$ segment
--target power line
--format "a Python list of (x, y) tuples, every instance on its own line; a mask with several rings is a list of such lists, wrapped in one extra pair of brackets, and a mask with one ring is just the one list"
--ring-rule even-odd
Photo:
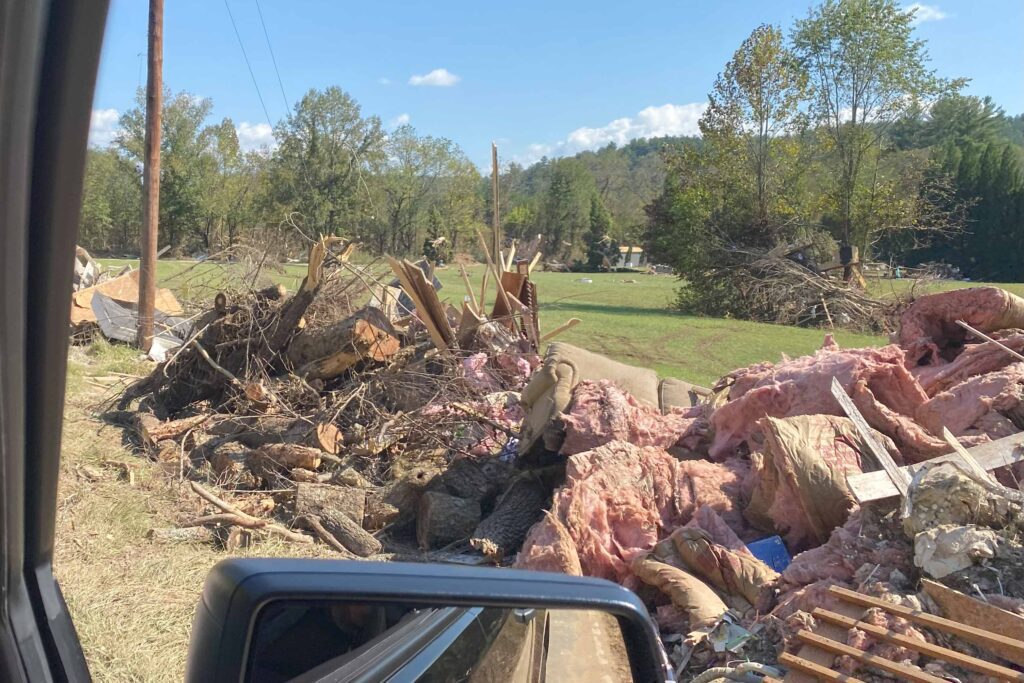
[(269, 36), (260, 5), (259, 0), (255, 0), (256, 6), (267, 44), (279, 85), (283, 100), (286, 106), (286, 115), (291, 109), (283, 84)]
[(274, 125), (269, 114), (258, 85), (258, 83), (248, 58), (240, 35), (229, 5), (228, 0), (224, 0), (225, 5), (245, 62), (250, 74), (260, 102), (269, 125)]

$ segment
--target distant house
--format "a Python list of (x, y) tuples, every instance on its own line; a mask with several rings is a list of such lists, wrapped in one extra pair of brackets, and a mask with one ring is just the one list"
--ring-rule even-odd
[(638, 246), (619, 246), (619, 256), (618, 260), (614, 265), (614, 269), (637, 269), (642, 267), (646, 262), (645, 254), (642, 248)]

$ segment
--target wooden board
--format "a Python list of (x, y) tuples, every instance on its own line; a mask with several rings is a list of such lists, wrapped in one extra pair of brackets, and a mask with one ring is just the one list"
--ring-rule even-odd
[[(1018, 433), (1001, 439), (967, 449), (980, 466), (987, 471), (1024, 461), (1024, 433)], [(857, 502), (861, 504), (896, 496), (900, 493), (885, 471), (878, 471), (849, 476), (847, 480), (848, 487)], [(899, 468), (912, 478), (925, 464), (953, 461), (960, 462), (962, 457), (955, 453), (936, 457), (925, 462)]]
[[(829, 592), (843, 600), (867, 608), (875, 607), (904, 618), (913, 623), (938, 630), (980, 644), (994, 652), (998, 651), (1000, 655), (1015, 662), (1024, 662), (1024, 639), (992, 632), (980, 627), (900, 606), (837, 586), (831, 586)], [(999, 627), (996, 624), (982, 621), (987, 626)], [(970, 611), (957, 616), (970, 616)], [(1012, 617), (1011, 613), (999, 610)], [(998, 609), (985, 605), (993, 610)]]
[[(996, 607), (930, 580), (922, 579), (923, 590), (933, 599), (947, 618), (986, 631), (986, 636), (978, 637), (968, 634), (960, 634), (963, 639), (1013, 663), (1024, 666), (1024, 617)], [(1010, 647), (1002, 640), (1010, 640)], [(998, 638), (990, 637), (999, 634)]]
[(798, 639), (805, 643), (828, 651), (838, 656), (846, 656), (858, 661), (862, 664), (894, 674), (902, 680), (911, 681), (915, 683), (946, 683), (945, 679), (932, 675), (913, 667), (897, 663), (849, 645), (816, 634), (806, 630), (800, 630), (797, 634)]
[[(805, 662), (809, 662), (828, 671), (832, 668), (835, 658), (833, 653), (812, 644), (804, 643), (796, 654), (797, 658)], [(847, 629), (828, 623), (819, 623), (817, 632), (830, 639), (845, 642), (848, 633)], [(812, 683), (820, 679), (805, 667), (791, 670), (785, 679), (786, 683)], [(847, 603), (840, 603), (836, 609), (846, 617), (859, 621), (864, 615), (864, 609)], [(857, 681), (857, 679), (849, 677), (847, 678), (836, 678), (831, 680)]]
[(878, 639), (898, 645), (932, 658), (939, 659), (1001, 680), (1016, 681), (1024, 681), (1023, 673), (943, 647), (898, 633), (878, 626), (853, 619), (819, 607), (813, 611), (813, 616), (820, 622), (826, 622), (847, 629), (857, 628)]
[[(821, 680), (828, 681), (839, 681), (845, 683), (862, 683), (861, 679), (832, 670), (830, 666), (825, 666), (799, 656), (784, 652), (780, 656), (778, 662), (789, 668), (789, 672), (784, 680), (787, 682), (797, 680), (804, 680), (814, 682)], [(830, 659), (834, 656), (829, 654)]]
[(898, 467), (886, 449), (876, 439), (873, 432), (840, 383), (837, 378), (833, 377), (831, 386), (832, 394), (848, 417), (852, 420), (861, 438), (885, 472), (901, 495), (906, 496), (911, 478)]

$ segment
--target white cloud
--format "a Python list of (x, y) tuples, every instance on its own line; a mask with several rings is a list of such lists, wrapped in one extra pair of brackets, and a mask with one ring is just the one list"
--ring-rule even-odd
[(390, 85), (392, 81), (389, 78), (385, 77), (380, 77), (377, 82), (381, 85), (385, 86)]
[(937, 6), (924, 4), (925, 3), (915, 2), (904, 9), (908, 12), (914, 12), (913, 24), (918, 25), (925, 22), (932, 21), (939, 21), (945, 19), (948, 15)]
[(580, 151), (597, 149), (613, 142), (618, 145), (623, 145), (634, 139), (670, 136), (700, 136), (698, 122), (707, 106), (705, 102), (676, 105), (672, 104), (646, 107), (635, 116), (616, 119), (601, 127), (580, 127), (570, 132), (566, 139), (553, 144), (530, 144), (524, 154), (515, 156), (519, 163), (530, 164), (545, 156), (551, 157), (575, 154)]
[(408, 84), (416, 86), (425, 86), (448, 87), (453, 86), (462, 79), (444, 68), (438, 68), (424, 75), (414, 75), (409, 78)]
[(90, 146), (99, 147), (105, 147), (111, 143), (119, 131), (118, 124), (120, 115), (117, 109), (93, 109), (91, 115), (88, 142)]
[(240, 148), (244, 151), (255, 151), (263, 149), (273, 149), (276, 145), (272, 127), (267, 123), (251, 123), (243, 121), (236, 128)]
[(411, 122), (411, 116), (407, 113), (402, 113), (390, 120), (390, 127), (395, 128), (405, 125)]

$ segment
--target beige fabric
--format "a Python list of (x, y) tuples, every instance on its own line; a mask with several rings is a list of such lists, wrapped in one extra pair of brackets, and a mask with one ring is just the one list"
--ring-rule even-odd
[(522, 394), (521, 403), (527, 415), (521, 428), (519, 447), (519, 454), (526, 454), (537, 444), (545, 429), (557, 415), (565, 411), (571, 401), (573, 389), (580, 381), (606, 379), (614, 382), (636, 398), (640, 402), (655, 408), (659, 407), (659, 379), (653, 370), (626, 365), (590, 351), (561, 342), (555, 342), (548, 347), (543, 365), (535, 372)]
[(675, 378), (666, 378), (660, 381), (659, 390), (659, 405), (662, 412), (666, 413), (672, 408), (689, 408), (698, 405), (703, 397), (711, 396), (710, 390)]

